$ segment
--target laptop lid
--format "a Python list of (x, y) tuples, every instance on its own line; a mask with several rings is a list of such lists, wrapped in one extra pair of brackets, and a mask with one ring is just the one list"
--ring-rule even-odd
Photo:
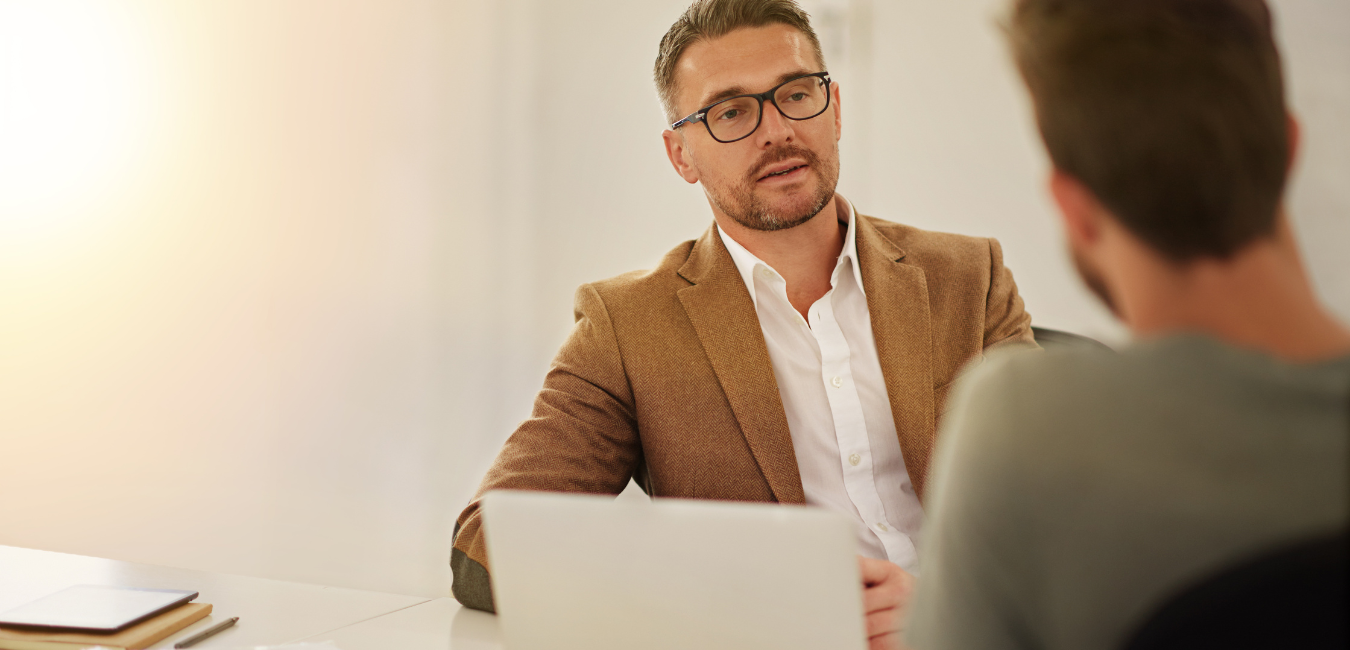
[(776, 650), (862, 649), (866, 646), (856, 542), (849, 520), (836, 512), (810, 507), (666, 499), (648, 503), (621, 503), (611, 497), (532, 492), (492, 492), (483, 501), (484, 528), (499, 623), (505, 645), (513, 650), (659, 650), (772, 648)]

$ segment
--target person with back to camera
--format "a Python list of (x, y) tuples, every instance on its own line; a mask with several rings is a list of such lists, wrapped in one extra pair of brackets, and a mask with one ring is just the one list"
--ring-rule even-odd
[(923, 519), (923, 481), (947, 389), (960, 367), (992, 346), (1034, 346), (1029, 319), (996, 241), (927, 231), (861, 215), (836, 190), (842, 122), (840, 87), (831, 80), (808, 17), (792, 0), (700, 0), (689, 7), (661, 41), (655, 71), (657, 90), (668, 120), (662, 139), (672, 167), (685, 182), (702, 184), (715, 222), (699, 239), (675, 246), (654, 269), (582, 286), (576, 293), (576, 327), (554, 360), (530, 417), (513, 433), (484, 479), (477, 496), (457, 519), (452, 560), (455, 598), (470, 608), (493, 609), (479, 498), (490, 489), (518, 489), (618, 494), (632, 477), (651, 496), (808, 504), (836, 509), (857, 523), (869, 633), (875, 648), (896, 642)]
[[(1204, 629), (1199, 647), (1326, 647), (1338, 637), (1333, 629), (1273, 625), (1264, 619), (1277, 611), (1299, 618), (1323, 611), (1345, 648), (1345, 532), (1350, 511), (1347, 458), (1350, 453), (1350, 332), (1318, 302), (1304, 269), (1282, 198), (1300, 135), (1284, 104), (1282, 74), (1268, 7), (1259, 0), (1016, 0), (1006, 30), (1053, 165), (1049, 185), (1081, 277), (1136, 336), (1122, 352), (1051, 351), (1038, 355), (993, 355), (961, 381), (946, 419), (928, 492), (931, 515), (906, 639), (920, 650), (1028, 648), (1058, 649), (1155, 647)], [(1239, 597), (1245, 580), (1306, 576), (1308, 586), (1334, 580), (1339, 565), (1339, 596), (1318, 597), (1313, 587)], [(1301, 574), (1303, 558), (1317, 557), (1329, 568)], [(1232, 621), (1240, 610), (1257, 614)]]

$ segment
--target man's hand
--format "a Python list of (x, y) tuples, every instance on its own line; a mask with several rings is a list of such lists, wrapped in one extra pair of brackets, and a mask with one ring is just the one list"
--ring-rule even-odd
[(908, 604), (915, 580), (913, 576), (891, 562), (859, 556), (864, 592), (864, 605), (866, 628), (870, 650), (901, 650), (905, 648), (901, 635)]

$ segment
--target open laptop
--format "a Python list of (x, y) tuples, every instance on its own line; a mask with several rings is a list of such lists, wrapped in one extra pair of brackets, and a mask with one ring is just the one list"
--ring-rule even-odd
[(866, 646), (856, 542), (850, 522), (838, 513), (808, 507), (665, 499), (649, 503), (623, 503), (608, 497), (532, 492), (492, 492), (484, 496), (483, 517), (495, 601), (505, 647), (514, 650), (687, 650), (771, 648), (775, 650), (862, 649)]

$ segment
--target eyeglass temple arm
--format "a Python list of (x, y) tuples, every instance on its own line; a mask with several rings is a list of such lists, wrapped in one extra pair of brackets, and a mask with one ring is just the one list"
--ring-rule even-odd
[(697, 112), (677, 121), (671, 125), (670, 129), (675, 129), (685, 124), (691, 123), (695, 123), (702, 120), (706, 116), (706, 112)]

